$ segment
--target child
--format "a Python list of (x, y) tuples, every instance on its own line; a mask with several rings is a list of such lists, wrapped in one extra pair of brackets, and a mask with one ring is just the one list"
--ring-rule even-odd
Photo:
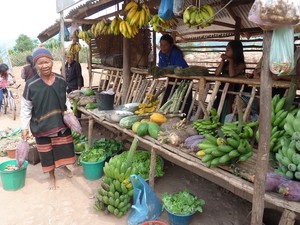
[[(1, 111), (2, 104), (3, 94), (7, 92), (7, 87), (15, 83), (11, 74), (8, 72), (9, 68), (6, 64), (4, 64), (4, 63), (0, 65), (0, 113)], [(11, 93), (10, 93), (11, 95), (13, 94)]]
[[(235, 106), (237, 103), (237, 98), (239, 98), (242, 100), (238, 102), (240, 102), (243, 113), (245, 113), (246, 108), (249, 101), (249, 97), (243, 96), (236, 96), (232, 105), (232, 113), (226, 115), (225, 118), (224, 122), (234, 122), (238, 120), (238, 109), (234, 110)], [(258, 120), (258, 115), (252, 104), (250, 111), (249, 118), (248, 116), (247, 122), (253, 122)]]

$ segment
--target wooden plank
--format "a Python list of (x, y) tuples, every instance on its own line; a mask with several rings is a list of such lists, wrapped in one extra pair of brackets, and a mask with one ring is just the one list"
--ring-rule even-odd
[(296, 220), (296, 216), (294, 212), (289, 210), (285, 209), (282, 214), (281, 218), (279, 222), (279, 225), (294, 225)]
[(223, 109), (224, 104), (227, 94), (230, 83), (225, 83), (223, 90), (218, 90), (222, 92), (222, 93), (220, 101), (217, 112), (218, 116), (219, 114), (220, 116)]

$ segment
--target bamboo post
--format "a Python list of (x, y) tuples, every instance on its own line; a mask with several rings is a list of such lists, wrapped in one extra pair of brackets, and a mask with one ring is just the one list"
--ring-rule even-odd
[(127, 38), (123, 38), (123, 82), (122, 89), (121, 94), (122, 92), (122, 103), (125, 102), (126, 98), (126, 94), (129, 88), (131, 78), (130, 73), (130, 46), (129, 39)]
[(255, 170), (254, 192), (252, 202), (252, 208), (251, 225), (261, 225), (263, 217), (264, 209), (264, 204), (265, 184), (269, 161), (270, 134), (271, 130), (271, 114), (272, 106), (271, 108), (272, 94), (272, 79), (269, 67), (270, 48), (271, 44), (272, 32), (270, 31), (264, 31), (263, 46), (263, 61), (262, 66), (260, 94), (260, 115), (259, 122), (260, 120), (259, 130), (260, 136), (258, 148), (257, 159)]
[(156, 159), (156, 151), (153, 146), (152, 148), (151, 146), (151, 155), (150, 164), (149, 179), (149, 183), (150, 187), (154, 190), (154, 181), (155, 175)]

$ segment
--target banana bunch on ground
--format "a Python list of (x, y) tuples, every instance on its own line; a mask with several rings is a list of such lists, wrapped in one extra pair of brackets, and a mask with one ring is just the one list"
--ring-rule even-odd
[(286, 124), (284, 126), (285, 131), (287, 132), (288, 136), (281, 139), (281, 148), (275, 156), (277, 161), (279, 162), (279, 166), (275, 171), (279, 174), (286, 176), (290, 179), (294, 179), (300, 181), (300, 110), (295, 117), (289, 113), (286, 120)]
[(125, 6), (125, 10), (127, 13), (126, 19), (129, 23), (130, 26), (135, 25), (139, 28), (141, 28), (147, 25), (150, 19), (150, 15), (151, 16), (149, 7), (144, 3), (142, 4), (138, 3), (133, 0), (132, 0)]
[(120, 24), (119, 28), (122, 35), (126, 38), (132, 38), (138, 33), (138, 29), (136, 25), (131, 25), (127, 22), (129, 21), (122, 20), (120, 23)]
[(77, 54), (81, 49), (81, 44), (78, 42), (72, 42), (67, 50), (67, 52), (73, 55)]
[(90, 31), (80, 31), (78, 34), (78, 38), (82, 39), (84, 41), (88, 44), (89, 44), (91, 39), (91, 35)]
[(140, 103), (138, 107), (138, 111), (137, 109), (134, 113), (138, 115), (148, 113), (155, 112), (160, 101), (160, 100), (156, 98), (153, 94), (149, 93), (151, 94), (147, 94), (147, 102), (145, 103)]
[(111, 33), (115, 35), (119, 35), (120, 33), (120, 24), (122, 20), (118, 15), (112, 20), (112, 22), (110, 24), (110, 29)]
[(112, 34), (110, 27), (111, 20), (107, 20), (104, 18), (102, 19), (98, 22), (92, 25), (90, 31), (91, 29), (91, 33), (94, 38), (95, 38), (100, 35), (102, 34), (103, 35), (108, 34)]
[(158, 16), (158, 14), (157, 14), (153, 16), (149, 22), (152, 27), (154, 31), (159, 32), (166, 31), (168, 29), (176, 29), (178, 22), (179, 21), (175, 18), (170, 19), (172, 20), (165, 20)]
[(210, 117), (207, 119), (197, 119), (197, 120), (193, 122), (193, 128), (195, 128), (197, 130), (198, 134), (210, 134), (215, 135), (217, 132), (218, 127), (222, 124), (219, 121), (219, 115), (217, 115), (217, 112), (215, 108), (212, 108), (210, 111)]
[(202, 159), (200, 160), (204, 163), (209, 167), (215, 167), (232, 163), (236, 163), (241, 161), (245, 161), (253, 155), (253, 146), (249, 143), (249, 139), (253, 137), (253, 127), (256, 127), (258, 123), (253, 121), (252, 123), (248, 123), (242, 126), (239, 126), (238, 123), (225, 123), (221, 128), (224, 135), (223, 137), (216, 137), (210, 134), (205, 134), (205, 140), (198, 145), (200, 150), (195, 154)]
[(214, 15), (215, 13), (213, 8), (209, 5), (204, 5), (199, 8), (193, 5), (189, 5), (185, 10), (183, 14), (183, 21), (188, 27), (195, 26), (201, 26), (199, 27), (204, 28), (211, 25), (213, 23), (214, 19)]
[(94, 208), (99, 211), (104, 211), (113, 214), (118, 217), (125, 215), (127, 211), (131, 208), (131, 198), (134, 194), (134, 190), (130, 181), (130, 175), (136, 173), (132, 167), (132, 163), (133, 157), (137, 147), (138, 139), (134, 137), (134, 139), (129, 150), (128, 155), (125, 161), (117, 157), (112, 157), (109, 161), (105, 163), (103, 170), (105, 174), (101, 187), (98, 192), (97, 199), (94, 205)]
[[(299, 109), (294, 106), (292, 107), (290, 111), (288, 111), (284, 110), (284, 105), (286, 101), (286, 97), (284, 97), (280, 98), (279, 95), (275, 95), (272, 100), (272, 111), (271, 115), (272, 127), (270, 141), (270, 152), (273, 153), (277, 153), (278, 151), (281, 147), (281, 139), (287, 135), (286, 130), (285, 132), (284, 125), (286, 124), (286, 120), (287, 116), (289, 113), (294, 116), (299, 110)], [(259, 131), (257, 131), (256, 133), (256, 137), (257, 143), (259, 140)]]

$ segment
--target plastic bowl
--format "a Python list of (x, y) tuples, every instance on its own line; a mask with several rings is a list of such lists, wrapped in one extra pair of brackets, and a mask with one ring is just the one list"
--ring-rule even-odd
[(134, 113), (129, 111), (115, 110), (107, 110), (105, 113), (105, 118), (109, 120), (110, 121), (114, 122), (118, 122), (123, 118), (127, 116), (133, 115)]

